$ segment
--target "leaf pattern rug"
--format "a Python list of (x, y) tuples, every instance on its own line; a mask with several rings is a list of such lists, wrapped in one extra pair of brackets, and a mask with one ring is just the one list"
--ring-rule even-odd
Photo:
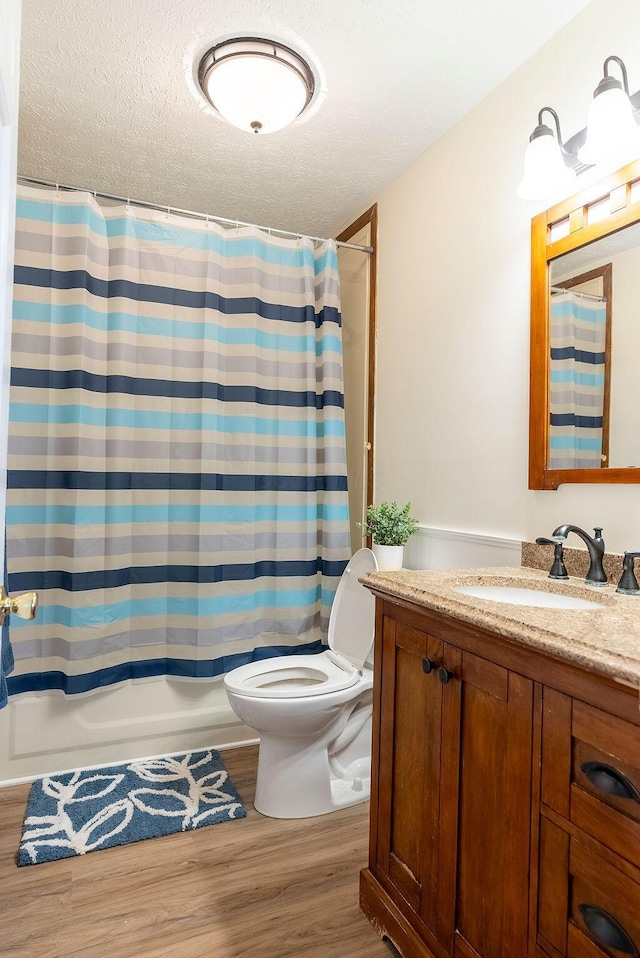
[(218, 753), (211, 749), (170, 757), (141, 760), (94, 770), (82, 770), (41, 778), (34, 783), (29, 796), (17, 860), (17, 865), (28, 865), (80, 855), (96, 850), (246, 817), (246, 811)]

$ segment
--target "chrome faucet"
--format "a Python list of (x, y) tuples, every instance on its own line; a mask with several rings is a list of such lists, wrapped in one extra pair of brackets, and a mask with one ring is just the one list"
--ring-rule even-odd
[(590, 560), (590, 565), (584, 582), (597, 586), (606, 586), (608, 582), (603, 566), (603, 560), (605, 552), (605, 544), (601, 534), (602, 527), (594, 527), (594, 533), (593, 537), (576, 525), (566, 524), (558, 527), (552, 534), (552, 539), (562, 541), (566, 540), (568, 534), (572, 532), (578, 535), (586, 544)]

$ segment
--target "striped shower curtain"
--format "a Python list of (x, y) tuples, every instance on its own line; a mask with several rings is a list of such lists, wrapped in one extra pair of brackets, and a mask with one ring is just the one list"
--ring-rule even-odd
[(208, 222), (125, 206), (100, 206), (90, 194), (20, 188), (18, 197), (7, 524), (10, 591), (39, 591), (40, 608), (35, 622), (11, 622), (16, 668), (9, 680), (9, 692), (49, 689), (80, 693), (134, 678), (161, 675), (209, 679), (250, 660), (288, 652), (320, 650), (335, 589), (350, 553), (346, 474), (339, 291), (335, 243), (280, 239), (253, 228), (226, 231)]
[(588, 298), (569, 290), (551, 294), (550, 416), (549, 469), (600, 468), (602, 464), (603, 423), (606, 341), (606, 301), (602, 298)]

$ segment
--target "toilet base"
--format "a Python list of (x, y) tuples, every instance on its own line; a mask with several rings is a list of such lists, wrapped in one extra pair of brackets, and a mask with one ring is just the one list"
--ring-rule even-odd
[(317, 739), (310, 743), (308, 748), (302, 747), (299, 739), (293, 741), (272, 736), (261, 737), (254, 807), (263, 816), (282, 819), (314, 817), (368, 801), (370, 794), (370, 756), (352, 762), (338, 773), (331, 766), (326, 747), (319, 756)]

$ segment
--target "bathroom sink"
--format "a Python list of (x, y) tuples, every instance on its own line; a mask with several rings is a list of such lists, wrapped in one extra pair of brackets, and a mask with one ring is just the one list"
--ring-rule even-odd
[(600, 609), (604, 606), (593, 601), (568, 595), (520, 587), (489, 585), (456, 586), (453, 591), (472, 597), (503, 603), (542, 608), (552, 608), (564, 610), (591, 610)]

